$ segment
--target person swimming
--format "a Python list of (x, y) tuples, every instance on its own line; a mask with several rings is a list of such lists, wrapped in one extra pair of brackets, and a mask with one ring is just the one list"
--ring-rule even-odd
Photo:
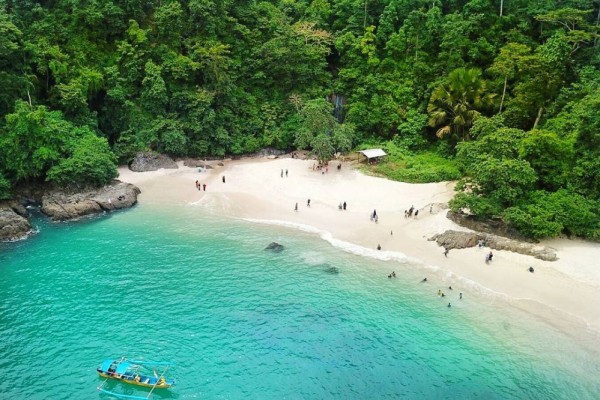
[(451, 307), (451, 303), (448, 303), (448, 306), (446, 307), (450, 308)]
[(528, 269), (529, 272), (532, 273), (534, 272), (534, 269), (531, 265)]
[(427, 278), (426, 277), (420, 282), (427, 282)]

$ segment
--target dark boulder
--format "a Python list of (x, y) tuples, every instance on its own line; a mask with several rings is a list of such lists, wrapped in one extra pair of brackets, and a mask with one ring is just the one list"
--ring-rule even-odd
[(134, 159), (131, 163), (129, 167), (133, 172), (139, 172), (154, 171), (162, 168), (167, 169), (177, 169), (178, 167), (177, 163), (168, 156), (152, 152), (144, 152), (142, 153), (138, 153)]
[(265, 249), (276, 253), (282, 252), (284, 250), (284, 246), (275, 242), (271, 242)]

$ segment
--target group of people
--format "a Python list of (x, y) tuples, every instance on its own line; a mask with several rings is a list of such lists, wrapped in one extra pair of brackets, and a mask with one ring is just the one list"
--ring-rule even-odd
[[(284, 169), (281, 169), (281, 172), (280, 175), (282, 179), (284, 175)], [(285, 176), (288, 177), (288, 169), (285, 169)]]
[(396, 276), (395, 271), (394, 271), (388, 275), (388, 278), (395, 278)]
[(415, 219), (418, 215), (419, 211), (418, 209), (415, 210), (414, 206), (411, 206), (410, 209), (406, 210), (405, 211), (405, 218), (409, 218), (413, 216), (413, 212)]
[(343, 204), (341, 201), (338, 206), (339, 210), (346, 210), (347, 206), (347, 204), (344, 200)]
[(486, 255), (485, 260), (486, 264), (492, 261), (493, 257), (493, 253), (491, 251)]
[[(201, 190), (206, 191), (206, 184), (202, 184), (197, 180), (196, 179), (195, 184), (197, 190)], [(225, 182), (225, 177), (223, 177), (223, 182)]]

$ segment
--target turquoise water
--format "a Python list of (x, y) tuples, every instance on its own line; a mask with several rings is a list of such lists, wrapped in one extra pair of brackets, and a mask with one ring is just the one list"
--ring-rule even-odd
[[(94, 370), (104, 358), (122, 356), (176, 362), (167, 375), (178, 380), (175, 388), (156, 392), (156, 398), (172, 399), (466, 399), (593, 399), (600, 393), (600, 359), (573, 337), (499, 300), (465, 288), (465, 298), (459, 301), (457, 287), (444, 300), (435, 295), (443, 283), (432, 275), (427, 283), (419, 283), (428, 270), (406, 263), (380, 261), (343, 252), (315, 236), (291, 230), (219, 218), (188, 206), (170, 210), (141, 205), (131, 210), (83, 222), (57, 225), (38, 219), (39, 234), (27, 241), (0, 245), (0, 399), (111, 399), (95, 390), (102, 381)], [(123, 394), (144, 395), (147, 391), (112, 382), (108, 387)], [(276, 254), (263, 250), (273, 240), (286, 246), (284, 252)], [(397, 279), (386, 278), (395, 269)]]

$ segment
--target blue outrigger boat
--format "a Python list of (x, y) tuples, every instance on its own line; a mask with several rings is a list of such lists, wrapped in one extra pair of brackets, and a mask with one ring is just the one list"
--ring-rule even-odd
[[(104, 361), (98, 366), (97, 371), (100, 376), (107, 379), (96, 389), (102, 392), (110, 394), (117, 397), (136, 399), (149, 399), (154, 389), (160, 389), (169, 388), (175, 385), (175, 380), (165, 378), (165, 374), (169, 367), (174, 364), (163, 362), (157, 362), (133, 360), (127, 360), (124, 356), (120, 359), (108, 359)], [(146, 397), (118, 394), (102, 388), (110, 378), (116, 380), (129, 384), (148, 388), (152, 388)], [(160, 374), (156, 373), (156, 368), (163, 368)], [(149, 368), (153, 370), (153, 375), (148, 372)]]

